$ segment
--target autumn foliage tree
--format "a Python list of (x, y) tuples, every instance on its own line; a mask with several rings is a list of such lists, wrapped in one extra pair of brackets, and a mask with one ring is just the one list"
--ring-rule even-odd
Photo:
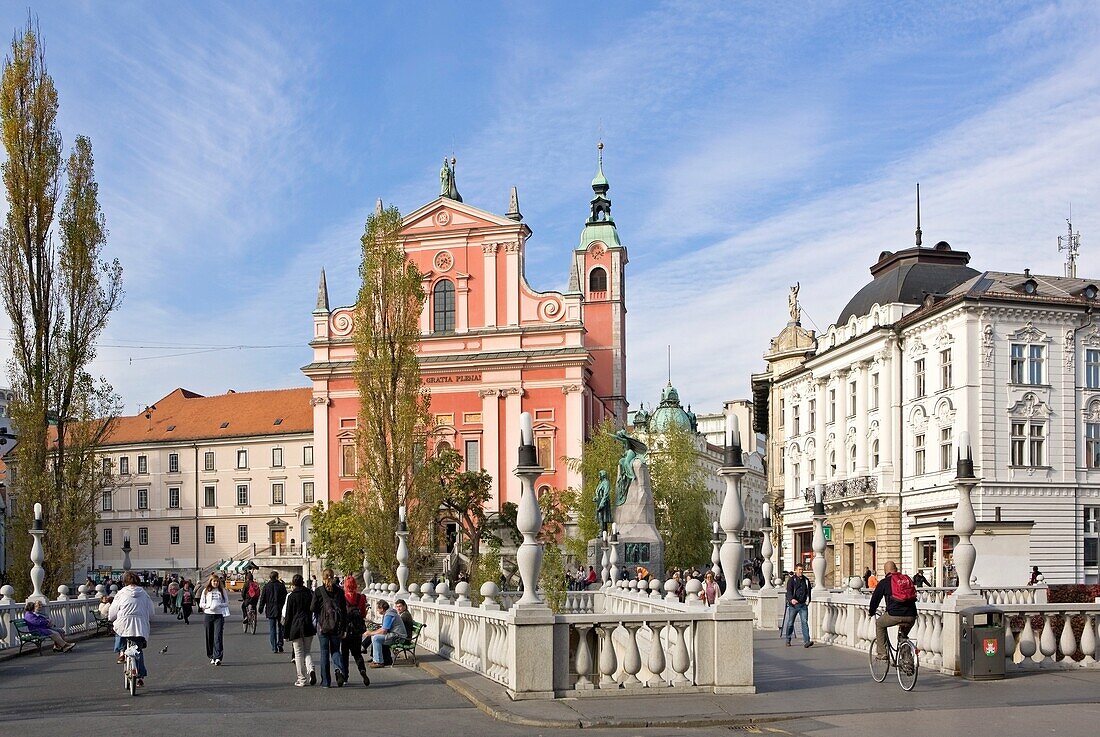
[(411, 548), (426, 547), (438, 510), (431, 481), (424, 478), (426, 435), (430, 428), (430, 394), (423, 385), (416, 350), (420, 338), (419, 319), (425, 298), (421, 273), (404, 253), (400, 211), (393, 207), (378, 210), (368, 218), (362, 240), (361, 285), (355, 310), (356, 379), (360, 398), (356, 439), (357, 485), (353, 500), (363, 522), (366, 551), (372, 569), (387, 575), (396, 568), (396, 532), (400, 507), (406, 507)]
[[(8, 209), (0, 236), (0, 288), (14, 346), (8, 369), (16, 398), (11, 407), (12, 424), (19, 442), (10, 461), (14, 469), (12, 531), (29, 529), (35, 502), (43, 505), (46, 531), (44, 544), (47, 591), (71, 581), (95, 540), (96, 511), (101, 494), (113, 485), (111, 474), (96, 462), (96, 450), (106, 439), (121, 405), (109, 385), (89, 372), (98, 341), (122, 297), (122, 269), (118, 261), (104, 258), (107, 230), (99, 204), (91, 141), (79, 135), (66, 159), (57, 125), (58, 94), (47, 69), (39, 32), (31, 22), (13, 39), (0, 82), (0, 133), (7, 158), (1, 168)], [(19, 586), (27, 581), (29, 537), (24, 534), (10, 535), (10, 578)]]

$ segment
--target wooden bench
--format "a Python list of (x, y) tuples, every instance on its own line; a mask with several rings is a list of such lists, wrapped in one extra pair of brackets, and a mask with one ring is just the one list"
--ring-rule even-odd
[(416, 648), (419, 637), (424, 624), (414, 622), (411, 636), (401, 642), (390, 645), (391, 652), (393, 653), (395, 662), (399, 654), (403, 659), (415, 666), (417, 664), (416, 657)]
[(96, 635), (100, 634), (100, 630), (104, 630), (109, 634), (113, 634), (113, 623), (108, 619), (100, 614), (99, 609), (93, 609), (92, 612), (94, 619), (96, 630)]
[(30, 632), (28, 625), (24, 619), (20, 618), (13, 621), (20, 644), (19, 654), (21, 654), (25, 646), (34, 644), (37, 648), (37, 654), (41, 656), (43, 643), (52, 639), (49, 637), (36, 635)]

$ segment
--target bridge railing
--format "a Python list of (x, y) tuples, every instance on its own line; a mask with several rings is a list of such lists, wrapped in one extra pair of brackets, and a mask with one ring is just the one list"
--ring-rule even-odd
[[(64, 635), (69, 635), (96, 630), (95, 618), (92, 612), (99, 604), (93, 593), (90, 597), (85, 586), (81, 584), (78, 596), (74, 598), (69, 596), (68, 586), (59, 587), (57, 599), (49, 601), (44, 605), (44, 612), (53, 626), (61, 630)], [(20, 643), (14, 621), (22, 620), (26, 609), (26, 603), (12, 600), (14, 590), (9, 586), (5, 586), (0, 589), (0, 651), (19, 647)]]

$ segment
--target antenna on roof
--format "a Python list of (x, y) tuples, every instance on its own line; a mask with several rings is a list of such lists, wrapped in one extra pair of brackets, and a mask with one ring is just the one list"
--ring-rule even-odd
[(1079, 231), (1075, 233), (1071, 222), (1072, 216), (1072, 206), (1070, 206), (1070, 217), (1066, 219), (1067, 225), (1067, 235), (1057, 237), (1058, 251), (1066, 251), (1065, 276), (1072, 278), (1076, 278), (1077, 274), (1076, 269), (1076, 265), (1080, 244), (1080, 235)]
[(667, 353), (668, 375), (668, 382), (671, 386), (671, 347), (670, 343), (667, 347)]
[(922, 245), (922, 233), (920, 221), (920, 196), (919, 181), (916, 185), (916, 222), (915, 241), (918, 248)]

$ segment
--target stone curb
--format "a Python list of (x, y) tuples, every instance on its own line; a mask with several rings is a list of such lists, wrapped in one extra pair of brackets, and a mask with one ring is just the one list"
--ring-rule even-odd
[(574, 720), (537, 719), (516, 714), (485, 699), (476, 690), (471, 688), (452, 675), (444, 672), (431, 663), (419, 660), (417, 666), (433, 677), (441, 681), (484, 713), (499, 721), (524, 726), (552, 729), (630, 728), (634, 729), (682, 727), (738, 727), (779, 722), (805, 717), (807, 715), (787, 716), (759, 716), (692, 719), (658, 719), (646, 720), (624, 719), (610, 719), (590, 720), (579, 716)]

